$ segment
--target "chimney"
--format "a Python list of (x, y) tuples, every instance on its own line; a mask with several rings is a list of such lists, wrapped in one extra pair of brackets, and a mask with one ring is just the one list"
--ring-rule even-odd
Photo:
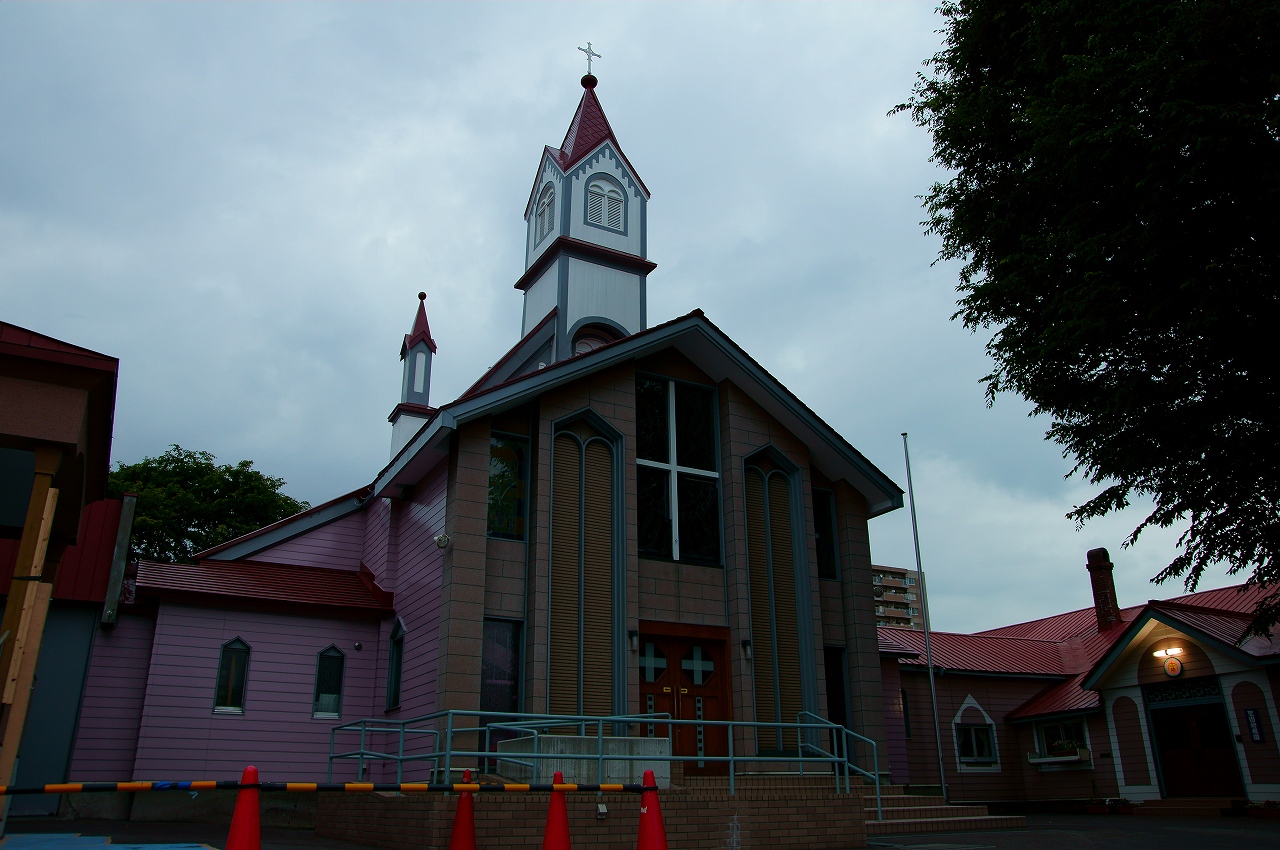
[(1106, 631), (1122, 624), (1114, 586), (1113, 571), (1114, 566), (1110, 560), (1107, 548), (1099, 548), (1087, 551), (1087, 568), (1090, 574), (1095, 610), (1099, 632)]

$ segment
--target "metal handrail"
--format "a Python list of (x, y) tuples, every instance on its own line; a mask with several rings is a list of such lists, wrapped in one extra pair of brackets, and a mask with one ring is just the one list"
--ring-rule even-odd
[[(331, 728), (328, 773), (331, 782), (335, 759), (358, 760), (359, 777), (363, 779), (366, 762), (389, 761), (396, 763), (397, 781), (402, 782), (405, 762), (429, 761), (433, 777), (442, 772), (446, 782), (453, 772), (453, 758), (493, 760), (536, 770), (538, 760), (595, 760), (598, 780), (604, 776), (604, 762), (659, 761), (671, 762), (695, 760), (674, 752), (674, 735), (676, 726), (726, 728), (729, 753), (720, 757), (701, 753), (696, 760), (728, 764), (730, 794), (736, 793), (736, 777), (742, 764), (797, 763), (803, 776), (806, 764), (830, 764), (838, 792), (850, 793), (853, 773), (875, 782), (878, 820), (883, 819), (877, 742), (805, 710), (797, 714), (797, 722), (685, 720), (672, 718), (668, 713), (602, 716), (510, 713), (451, 709), (405, 720), (369, 719), (341, 724)], [(605, 726), (664, 726), (671, 745), (666, 754), (604, 754)], [(734, 734), (763, 728), (796, 734), (797, 752), (778, 755), (735, 754)], [(575, 727), (583, 738), (591, 726), (597, 740), (596, 753), (541, 753), (540, 739), (549, 729)], [(534, 738), (533, 753), (501, 754), (493, 748), (493, 731), (519, 732)], [(857, 743), (871, 746), (873, 770), (862, 769), (853, 759)], [(406, 736), (431, 735), (427, 751), (405, 754)], [(359, 732), (359, 749), (336, 752), (336, 735)], [(395, 753), (373, 748), (369, 736), (395, 735)], [(457, 747), (456, 736), (475, 733), (479, 749)], [(814, 742), (824, 731), (833, 734), (833, 751), (829, 752)], [(468, 718), (480, 721), (477, 725), (459, 725)]]

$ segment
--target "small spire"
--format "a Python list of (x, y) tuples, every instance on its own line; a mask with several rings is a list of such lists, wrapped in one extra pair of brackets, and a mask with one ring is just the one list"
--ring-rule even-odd
[(425, 307), (426, 292), (419, 292), (418, 296), (420, 301), (413, 325), (410, 332), (405, 338), (401, 354), (402, 358), (409, 348), (421, 341), (425, 341), (428, 347), (433, 354), (437, 352), (437, 346), (431, 335)]

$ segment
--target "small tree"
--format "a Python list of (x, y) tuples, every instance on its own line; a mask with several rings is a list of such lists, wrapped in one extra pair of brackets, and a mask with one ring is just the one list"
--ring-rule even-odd
[[(942, 237), (941, 259), (961, 259), (959, 317), (969, 329), (995, 329), (987, 349), (995, 364), (985, 379), (988, 403), (1002, 391), (1020, 394), (1053, 420), (1048, 432), (1100, 493), (1068, 515), (1080, 522), (1126, 507), (1135, 496), (1151, 497), (1155, 508), (1125, 541), (1129, 546), (1143, 529), (1188, 523), (1179, 554), (1154, 580), (1182, 576), (1189, 591), (1214, 563), (1265, 588), (1280, 579), (1280, 360), (1272, 335), (1280, 328), (1280, 7), (1276, 0), (1028, 0), (946, 0), (941, 7), (946, 42), (902, 109), (933, 133), (934, 160), (954, 173), (926, 194), (927, 228)], [(1273, 594), (1256, 610), (1255, 631), (1280, 621), (1280, 596)]]
[(217, 465), (212, 453), (186, 450), (175, 444), (159, 457), (148, 457), (135, 464), (118, 464), (109, 476), (109, 491), (114, 497), (128, 491), (138, 495), (131, 546), (135, 555), (146, 559), (193, 564), (195, 554), (309, 508), (309, 503), (294, 499), (280, 492), (285, 480), (271, 477), (253, 468), (253, 462), (245, 459), (234, 465)]

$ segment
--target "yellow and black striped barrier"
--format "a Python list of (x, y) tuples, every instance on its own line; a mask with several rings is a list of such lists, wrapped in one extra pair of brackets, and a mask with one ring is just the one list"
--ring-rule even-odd
[(658, 789), (640, 784), (587, 784), (569, 783), (547, 784), (485, 783), (362, 783), (358, 782), (336, 783), (276, 782), (208, 781), (151, 781), (60, 783), (26, 787), (0, 786), (0, 796), (67, 793), (230, 790), (255, 789), (266, 791), (311, 793), (318, 792), (354, 793), (361, 792), (424, 793), (497, 792), (518, 793), (581, 792), (620, 792), (639, 793)]

